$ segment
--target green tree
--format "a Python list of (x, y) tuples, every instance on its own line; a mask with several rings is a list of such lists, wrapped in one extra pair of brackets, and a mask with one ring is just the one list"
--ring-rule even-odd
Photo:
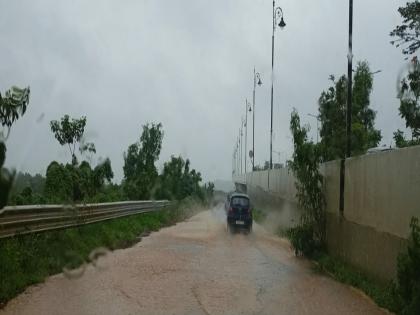
[(165, 163), (162, 173), (159, 178), (159, 186), (156, 193), (156, 197), (159, 199), (181, 200), (189, 196), (195, 196), (203, 200), (204, 195), (200, 186), (201, 178), (201, 174), (194, 169), (190, 170), (190, 163), (189, 159), (185, 160), (181, 157), (176, 157), (172, 156), (170, 161)]
[(297, 254), (300, 252), (307, 256), (311, 256), (315, 250), (320, 249), (325, 245), (325, 226), (326, 222), (325, 211), (325, 207), (326, 203), (323, 191), (323, 176), (319, 173), (319, 168), (322, 158), (320, 145), (307, 140), (308, 127), (301, 126), (300, 122), (300, 118), (295, 109), (291, 114), (290, 129), (293, 135), (294, 151), (292, 160), (288, 162), (289, 166), (296, 178), (297, 198), (300, 206), (304, 211), (301, 217), (300, 225), (289, 230), (289, 236)]
[(107, 183), (109, 184), (114, 176), (113, 170), (112, 169), (111, 162), (109, 158), (106, 158), (103, 162), (99, 163), (93, 170), (92, 174), (93, 178), (93, 186), (95, 190), (95, 194), (96, 193)]
[(124, 189), (129, 199), (148, 199), (150, 198), (158, 177), (158, 173), (156, 168), (155, 163), (159, 158), (162, 144), (163, 134), (162, 125), (160, 124), (147, 124), (143, 126), (143, 130), (139, 141), (129, 146), (127, 152), (124, 153), (124, 165), (123, 169), (124, 173)]
[(12, 88), (6, 91), (4, 96), (0, 95), (0, 120), (2, 127), (7, 129), (6, 136), (2, 130), (0, 133), (0, 138), (4, 138), (7, 139), (10, 133), (10, 129), (15, 121), (25, 114), (29, 101), (30, 90), (29, 87), (23, 89), (13, 86)]
[(113, 177), (113, 173), (110, 160), (107, 158), (93, 169), (87, 161), (80, 162), (80, 165), (66, 164), (67, 165), (60, 164), (54, 161), (47, 168), (45, 188), (45, 195), (48, 200), (53, 203), (72, 202), (89, 201), (96, 198), (94, 197), (103, 190), (106, 184), (109, 184)]
[(402, 52), (406, 55), (410, 55), (414, 53), (419, 49), (420, 45), (419, 35), (420, 33), (420, 2), (416, 0), (416, 1), (407, 2), (405, 6), (398, 9), (398, 11), (401, 15), (403, 19), (403, 23), (397, 26), (390, 34), (391, 36), (397, 38), (390, 43), (398, 47), (403, 46)]
[(62, 146), (67, 145), (72, 158), (72, 162), (75, 166), (77, 164), (76, 151), (76, 146), (78, 146), (81, 153), (87, 152), (91, 152), (96, 153), (95, 147), (93, 143), (83, 143), (81, 146), (82, 137), (83, 137), (86, 124), (86, 117), (82, 117), (79, 119), (70, 119), (69, 115), (65, 115), (60, 121), (54, 120), (50, 122), (51, 131), (53, 132), (56, 139)]
[(346, 116), (346, 101), (347, 81), (345, 76), (340, 77), (336, 82), (334, 76), (330, 76), (330, 80), (334, 83), (327, 91), (322, 92), (319, 102), (319, 118), (321, 122), (321, 131), (320, 129), (321, 144), (323, 151), (323, 156), (326, 161), (345, 157), (346, 135), (346, 130), (345, 126)]
[(42, 194), (44, 190), (45, 182), (45, 177), (44, 177), (40, 174), (38, 174), (32, 175), (28, 173), (18, 172), (15, 177), (14, 183), (13, 184), (13, 188), (11, 192), (13, 194), (20, 194), (26, 187), (30, 187), (34, 194)]
[(417, 58), (413, 58), (409, 72), (405, 78), (401, 81), (399, 97), (400, 101), (399, 112), (400, 116), (405, 120), (407, 128), (411, 129), (411, 139), (409, 140), (405, 139), (404, 134), (401, 130), (397, 130), (394, 134), (394, 139), (397, 147), (405, 147), (420, 144), (420, 106), (419, 102), (420, 92), (420, 65)]
[(72, 202), (74, 200), (73, 195), (73, 178), (69, 170), (64, 165), (54, 161), (49, 164), (46, 173), (46, 177), (45, 190), (44, 194), (47, 199), (51, 203)]
[[(4, 141), (8, 138), (12, 126), (15, 121), (25, 114), (29, 101), (30, 90), (29, 87), (23, 89), (13, 86), (12, 88), (6, 91), (4, 96), (0, 95), (0, 120), (3, 130), (0, 130), (0, 210), (7, 204), (15, 173), (7, 171), (3, 166), (6, 158), (6, 146)], [(7, 130), (6, 134), (4, 133), (5, 129)]]
[(207, 200), (211, 200), (213, 198), (215, 185), (214, 184), (213, 182), (208, 182), (208, 183), (204, 185), (204, 189), (206, 196)]
[[(319, 115), (321, 123), (321, 130), (320, 130), (323, 159), (327, 161), (339, 158), (344, 158), (346, 145), (346, 122), (347, 88), (347, 78), (343, 75), (336, 81), (333, 75), (329, 77), (333, 84), (327, 91), (322, 92), (319, 102)], [(376, 113), (370, 107), (370, 96), (373, 84), (373, 76), (367, 62), (359, 62), (355, 72), (352, 94), (353, 98), (352, 115), (352, 155), (364, 154), (369, 148), (376, 147), (382, 138), (380, 131), (374, 128), (374, 124)]]

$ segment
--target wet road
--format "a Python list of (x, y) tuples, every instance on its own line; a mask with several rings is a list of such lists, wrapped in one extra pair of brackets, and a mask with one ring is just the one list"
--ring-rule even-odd
[(226, 232), (223, 211), (219, 208), (199, 214), (187, 221), (152, 234), (132, 248), (115, 251), (100, 260), (101, 268), (89, 267), (80, 279), (69, 279), (61, 274), (51, 277), (43, 284), (31, 287), (7, 305), (0, 314), (170, 314), (348, 314), (386, 314), (367, 298), (357, 291), (312, 271), (309, 262), (295, 257), (286, 242), (270, 234), (257, 225), (251, 235), (238, 234), (230, 235)]

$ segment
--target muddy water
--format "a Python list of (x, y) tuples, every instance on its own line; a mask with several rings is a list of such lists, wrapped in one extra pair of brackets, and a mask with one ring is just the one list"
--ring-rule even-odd
[(132, 248), (115, 251), (100, 260), (101, 268), (89, 267), (81, 279), (69, 279), (61, 275), (51, 277), (43, 284), (31, 287), (7, 305), (0, 314), (171, 314), (341, 314), (386, 314), (357, 291), (313, 272), (308, 261), (294, 257), (286, 242), (270, 234), (257, 225), (251, 235), (227, 234), (223, 210), (219, 208), (201, 213), (188, 221), (152, 234)]

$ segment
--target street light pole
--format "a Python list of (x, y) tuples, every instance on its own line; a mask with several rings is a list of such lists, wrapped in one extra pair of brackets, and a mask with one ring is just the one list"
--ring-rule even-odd
[(238, 137), (236, 145), (237, 149), (236, 151), (237, 151), (236, 155), (238, 156), (236, 156), (237, 162), (237, 174), (241, 173), (240, 172), (240, 162), (239, 157), (240, 159), (239, 152), (239, 137)]
[(240, 174), (242, 174), (242, 123), (241, 126), (239, 130), (239, 151), (240, 167)]
[(232, 175), (235, 175), (235, 165), (234, 161), (235, 157), (235, 150), (233, 150), (232, 155)]
[[(262, 85), (261, 76), (260, 78), (260, 73), (256, 72), (254, 66), (254, 77), (253, 96), (253, 105), (252, 109), (253, 113), (253, 137), (252, 156), (252, 170), (255, 171), (255, 99), (256, 89), (256, 85), (257, 83), (260, 87)], [(257, 81), (258, 78), (258, 83)]]
[(346, 129), (346, 148), (345, 157), (341, 159), (340, 166), (340, 192), (339, 209), (342, 214), (344, 211), (344, 203), (345, 181), (345, 159), (351, 156), (351, 148), (352, 126), (352, 70), (353, 54), (352, 50), (353, 44), (353, 0), (349, 0), (349, 27), (348, 50), (348, 71), (347, 94)]
[(247, 128), (248, 124), (247, 126), (248, 107), (248, 101), (246, 98), (245, 102), (246, 106), (245, 117), (245, 121), (244, 125), (245, 129), (245, 141), (244, 148), (245, 146), (244, 151), (245, 166), (245, 175), (247, 172)]
[(275, 0), (273, 0), (273, 22), (272, 43), (272, 64), (271, 85), (271, 112), (270, 133), (270, 169), (274, 168), (273, 167), (272, 162), (272, 155), (273, 127), (273, 95), (274, 73), (274, 35), (277, 24), (278, 17), (279, 19), (280, 17), (280, 21), (278, 25), (280, 28), (284, 28), (286, 25), (283, 18), (283, 12), (281, 8), (279, 7), (275, 8)]
[(272, 152), (273, 132), (273, 95), (274, 73), (274, 35), (277, 24), (278, 17), (279, 19), (280, 17), (280, 21), (278, 25), (280, 28), (284, 28), (286, 25), (283, 18), (283, 12), (281, 8), (279, 7), (275, 8), (275, 0), (273, 0), (273, 21), (272, 44), (272, 62), (271, 85), (271, 112), (270, 135), (270, 162), (267, 179), (268, 179), (268, 191), (270, 188), (270, 171), (273, 167), (272, 160), (272, 156), (273, 150)]
[(349, 0), (349, 31), (348, 54), (348, 77), (347, 88), (348, 86), (347, 95), (347, 117), (346, 121), (347, 125), (346, 132), (346, 157), (351, 157), (351, 144), (352, 122), (352, 72), (353, 66), (352, 68), (353, 55), (352, 50), (353, 42), (352, 44), (353, 22), (353, 0)]

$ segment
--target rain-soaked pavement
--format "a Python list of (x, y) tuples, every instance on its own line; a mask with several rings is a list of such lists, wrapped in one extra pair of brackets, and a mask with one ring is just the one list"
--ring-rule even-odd
[(153, 234), (131, 248), (112, 252), (100, 261), (101, 268), (89, 267), (81, 278), (69, 279), (62, 274), (51, 277), (43, 284), (31, 287), (7, 305), (0, 314), (179, 314), (341, 314), (386, 314), (358, 291), (312, 271), (310, 263), (300, 258), (296, 258), (286, 242), (268, 233), (260, 226), (254, 226), (254, 232), (249, 235), (238, 234), (230, 235), (226, 232), (223, 210), (219, 208), (201, 213), (187, 221)]

